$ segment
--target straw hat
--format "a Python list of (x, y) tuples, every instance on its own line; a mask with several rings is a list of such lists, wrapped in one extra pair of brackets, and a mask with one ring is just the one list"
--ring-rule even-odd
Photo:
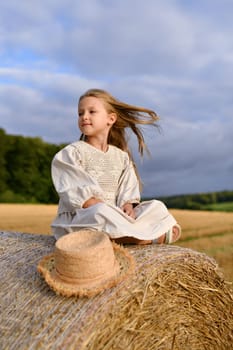
[(129, 276), (134, 270), (134, 262), (133, 258), (126, 249), (116, 244), (111, 242), (107, 234), (103, 232), (88, 230), (85, 229), (65, 235), (58, 239), (55, 245), (55, 249), (53, 253), (42, 258), (37, 267), (38, 272), (42, 275), (50, 287), (58, 294), (65, 296), (85, 296), (89, 297), (97, 294), (106, 289), (114, 286), (121, 281)]

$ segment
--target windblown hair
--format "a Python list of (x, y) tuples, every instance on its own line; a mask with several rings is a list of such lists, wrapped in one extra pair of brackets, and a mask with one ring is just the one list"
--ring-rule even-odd
[(159, 118), (156, 113), (152, 110), (145, 108), (127, 104), (116, 99), (109, 93), (103, 90), (97, 89), (90, 89), (80, 97), (79, 102), (85, 97), (95, 97), (101, 99), (104, 103), (109, 113), (115, 113), (117, 116), (117, 120), (113, 125), (109, 133), (108, 139), (108, 143), (113, 145), (129, 153), (130, 157), (131, 157), (127, 142), (126, 132), (126, 128), (130, 128), (136, 136), (138, 141), (138, 146), (139, 152), (142, 156), (147, 147), (144, 140), (143, 131), (136, 125), (152, 125), (158, 127), (156, 122)]
[[(83, 98), (88, 97), (95, 97), (102, 100), (104, 103), (108, 113), (116, 113), (117, 119), (110, 130), (108, 137), (108, 144), (114, 145), (122, 150), (127, 152), (134, 165), (136, 173), (140, 182), (141, 182), (131, 153), (129, 149), (127, 140), (126, 129), (130, 129), (136, 135), (138, 143), (138, 150), (141, 156), (143, 156), (145, 150), (148, 151), (148, 149), (145, 143), (142, 129), (137, 125), (151, 125), (155, 127), (159, 127), (156, 122), (159, 118), (156, 113), (152, 110), (142, 107), (132, 105), (122, 102), (118, 100), (109, 93), (103, 90), (99, 89), (90, 89), (83, 94), (79, 99), (79, 103)], [(81, 139), (85, 139), (85, 135), (81, 135)]]

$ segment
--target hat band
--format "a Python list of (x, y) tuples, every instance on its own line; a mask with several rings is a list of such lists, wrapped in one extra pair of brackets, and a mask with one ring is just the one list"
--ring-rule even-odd
[(92, 282), (95, 283), (99, 281), (103, 281), (112, 277), (113, 276), (117, 275), (120, 271), (120, 269), (118, 261), (117, 260), (114, 262), (114, 266), (111, 270), (101, 274), (99, 274), (93, 277), (88, 278), (80, 278), (70, 277), (64, 274), (62, 274), (55, 266), (55, 272), (58, 278), (63, 281), (68, 283), (80, 285), (84, 285), (92, 283)]

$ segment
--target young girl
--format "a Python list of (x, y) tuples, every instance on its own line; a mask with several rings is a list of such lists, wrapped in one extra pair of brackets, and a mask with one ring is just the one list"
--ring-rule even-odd
[(57, 153), (52, 162), (52, 180), (60, 198), (57, 216), (51, 225), (53, 233), (57, 239), (65, 234), (85, 228), (107, 232), (112, 239), (119, 243), (147, 244), (154, 243), (171, 243), (180, 238), (181, 228), (162, 202), (155, 200), (140, 202), (140, 180), (126, 141), (126, 129), (131, 129), (136, 136), (138, 141), (139, 151), (142, 155), (146, 148), (142, 132), (138, 125), (148, 125), (157, 126), (156, 122), (158, 118), (154, 111), (144, 108), (126, 104), (116, 99), (107, 92), (99, 89), (91, 89), (80, 97), (78, 107), (78, 124), (82, 134), (80, 140), (67, 146)]

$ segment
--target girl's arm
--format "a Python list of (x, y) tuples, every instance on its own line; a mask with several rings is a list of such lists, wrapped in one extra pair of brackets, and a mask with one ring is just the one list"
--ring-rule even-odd
[(103, 201), (97, 198), (93, 197), (91, 198), (86, 201), (85, 202), (82, 207), (83, 209), (84, 207), (84, 209), (94, 205), (98, 203), (103, 202)]

